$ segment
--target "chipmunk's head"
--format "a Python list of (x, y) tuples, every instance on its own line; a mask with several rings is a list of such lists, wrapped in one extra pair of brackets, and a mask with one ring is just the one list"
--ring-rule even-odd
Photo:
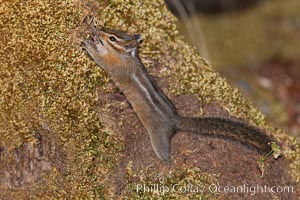
[(138, 47), (142, 39), (141, 35), (137, 34), (129, 35), (126, 33), (122, 31), (103, 29), (105, 30), (100, 30), (94, 39), (97, 41), (98, 38), (98, 42), (97, 49), (99, 51), (103, 51), (103, 53), (107, 53), (116, 54), (120, 55), (127, 56), (129, 55), (133, 57), (137, 56)]
[(82, 42), (82, 46), (97, 63), (99, 65), (104, 68), (107, 66), (114, 66), (122, 64), (122, 62), (126, 62), (131, 59), (137, 59), (138, 55), (138, 48), (140, 43), (142, 39), (141, 35), (137, 34), (130, 35), (122, 31), (114, 30), (102, 29), (98, 29), (93, 26), (90, 37)]

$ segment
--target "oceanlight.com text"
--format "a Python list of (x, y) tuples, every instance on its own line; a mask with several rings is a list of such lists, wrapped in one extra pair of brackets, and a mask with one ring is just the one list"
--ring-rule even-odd
[(188, 184), (176, 184), (172, 185), (154, 184), (136, 184), (135, 190), (139, 193), (150, 193), (158, 195), (162, 195), (169, 193), (182, 193), (180, 194), (187, 193), (243, 193), (248, 194), (252, 196), (261, 193), (294, 193), (294, 186), (276, 186), (258, 185), (253, 185), (246, 184), (248, 183), (236, 186), (230, 185), (224, 185), (224, 186), (217, 184), (202, 185)]

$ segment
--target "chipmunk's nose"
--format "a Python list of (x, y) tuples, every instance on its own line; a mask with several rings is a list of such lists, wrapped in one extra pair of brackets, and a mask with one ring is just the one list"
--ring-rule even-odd
[(80, 43), (80, 47), (83, 49), (85, 49), (87, 47), (88, 43), (88, 41), (84, 40)]

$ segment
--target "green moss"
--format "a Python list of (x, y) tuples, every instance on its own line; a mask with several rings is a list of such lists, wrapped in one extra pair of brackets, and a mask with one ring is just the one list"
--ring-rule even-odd
[(17, 148), (24, 143), (35, 143), (34, 131), (40, 127), (49, 129), (52, 134), (57, 134), (64, 145), (67, 157), (64, 175), (53, 168), (42, 191), (37, 185), (36, 195), (41, 194), (46, 190), (49, 197), (90, 197), (99, 196), (107, 180), (105, 173), (112, 168), (122, 148), (122, 142), (101, 124), (98, 117), (98, 106), (96, 88), (102, 85), (105, 80), (105, 75), (93, 62), (89, 60), (83, 52), (70, 46), (71, 42), (70, 32), (81, 23), (83, 17), (81, 7), (74, 5), (72, 1), (59, 1), (27, 1), (1, 2), (0, 31), (1, 48), (0, 53), (1, 61), (0, 82), (1, 86), (0, 113), (1, 120), (0, 125), (1, 135), (0, 146), (5, 146), (6, 150)]

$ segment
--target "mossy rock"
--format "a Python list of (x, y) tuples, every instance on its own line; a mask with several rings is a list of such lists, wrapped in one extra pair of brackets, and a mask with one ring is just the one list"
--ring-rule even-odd
[[(8, 199), (44, 198), (48, 199), (67, 198), (82, 198), (87, 199), (116, 197), (125, 199), (136, 198), (191, 198), (214, 199), (230, 196), (237, 197), (251, 194), (223, 193), (212, 192), (206, 189), (213, 184), (226, 185), (243, 185), (246, 179), (248, 185), (299, 186), (299, 147), (292, 138), (267, 123), (265, 117), (248, 102), (202, 59), (191, 46), (187, 45), (179, 35), (175, 24), (176, 20), (166, 8), (162, 0), (149, 1), (127, 0), (94, 1), (86, 2), (77, 0), (37, 1), (8, 1), (0, 0), (0, 78), (0, 131), (0, 184), (1, 198)], [(83, 36), (82, 19), (88, 14), (93, 14), (108, 27), (142, 34), (144, 38), (140, 51), (142, 61), (177, 107), (180, 113), (186, 115), (218, 115), (239, 118), (263, 129), (280, 143), (283, 156), (277, 160), (269, 158), (266, 164), (266, 173), (262, 178), (257, 170), (259, 155), (243, 146), (225, 141), (207, 138), (200, 138), (185, 134), (177, 134), (172, 141), (172, 163), (167, 166), (159, 161), (153, 152), (146, 132), (123, 95), (118, 90), (107, 75), (80, 49), (79, 44)], [(296, 193), (264, 193), (258, 198), (295, 198)], [(187, 189), (188, 184), (198, 186), (198, 190)], [(140, 187), (148, 186), (150, 191), (136, 189)], [(171, 189), (176, 184), (175, 191), (166, 192), (167, 188)], [(150, 190), (156, 187), (160, 188), (159, 192)], [(202, 193), (199, 188), (206, 188)]]

